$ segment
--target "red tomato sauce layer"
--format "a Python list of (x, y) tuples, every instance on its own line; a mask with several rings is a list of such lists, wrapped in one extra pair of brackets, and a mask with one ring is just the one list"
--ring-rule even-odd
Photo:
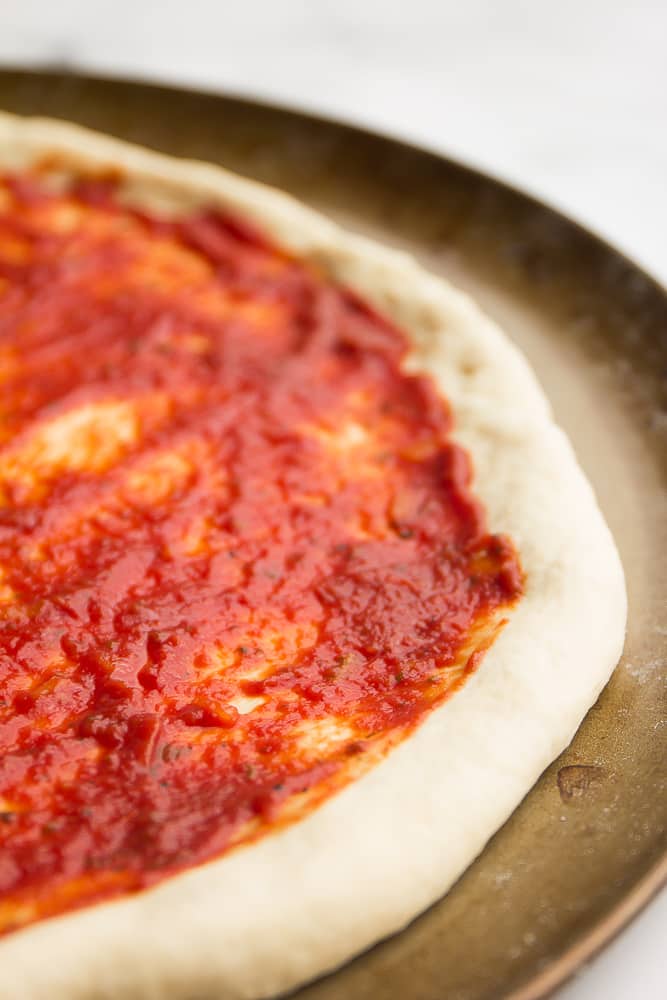
[(295, 259), (231, 216), (204, 208), (170, 222), (124, 206), (112, 182), (86, 181), (52, 193), (38, 173), (0, 177), (0, 930), (144, 888), (303, 816), (379, 760), (455, 689), (475, 666), (522, 589), (519, 561), (509, 540), (488, 534), (482, 509), (472, 493), (468, 455), (451, 440), (451, 415), (429, 378), (403, 372), (407, 336), (314, 266)]

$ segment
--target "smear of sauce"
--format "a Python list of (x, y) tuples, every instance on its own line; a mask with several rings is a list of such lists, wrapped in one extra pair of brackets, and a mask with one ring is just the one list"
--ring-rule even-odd
[[(0, 922), (5, 932), (39, 918), (141, 889), (298, 818), (375, 763), (462, 683), (496, 633), (500, 619), (522, 592), (518, 558), (509, 540), (488, 534), (482, 509), (471, 491), (469, 457), (450, 440), (451, 416), (429, 379), (403, 373), (407, 336), (322, 274), (276, 248), (242, 222), (209, 210), (169, 223), (120, 207), (111, 184), (90, 182), (56, 195), (43, 190), (37, 177), (0, 179)], [(570, 768), (560, 794), (577, 795)]]

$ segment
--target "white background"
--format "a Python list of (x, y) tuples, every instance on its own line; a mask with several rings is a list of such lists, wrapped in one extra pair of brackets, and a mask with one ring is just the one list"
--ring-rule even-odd
[[(389, 0), (177, 0), (0, 0), (0, 63), (51, 63), (224, 89), (318, 110), (402, 136), (470, 161), (543, 197), (617, 244), (660, 279), (667, 283), (667, 1), (659, 0)], [(666, 1000), (663, 948), (667, 938), (667, 896), (665, 892), (601, 957), (558, 994), (562, 1000)]]

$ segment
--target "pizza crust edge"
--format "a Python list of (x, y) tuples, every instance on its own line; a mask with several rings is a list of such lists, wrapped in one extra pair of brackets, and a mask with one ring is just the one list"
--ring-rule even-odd
[(421, 268), (411, 257), (346, 231), (287, 195), (207, 164), (173, 159), (66, 123), (0, 114), (0, 168), (20, 168), (53, 152), (75, 172), (112, 166), (128, 172), (125, 197), (154, 211), (177, 212), (200, 203), (217, 204), (258, 222), (271, 238), (303, 258), (313, 259), (403, 327), (413, 343), (410, 367), (431, 373), (453, 407), (457, 439), (472, 453), (476, 492), (487, 508), (490, 530), (508, 532), (516, 542), (526, 574), (526, 594), (475, 675), (379, 765), (300, 822), (141, 893), (39, 923), (0, 940), (1, 990), (28, 1000), (90, 1000), (94, 998), (183, 998), (209, 994), (220, 1000), (266, 997), (289, 989), (330, 970), (405, 925), (449, 888), (528, 792), (543, 770), (568, 744), (619, 660), (625, 632), (626, 594), (622, 568), (615, 544), (567, 439), (552, 420), (547, 400), (527, 363), (502, 332), (469, 298)]

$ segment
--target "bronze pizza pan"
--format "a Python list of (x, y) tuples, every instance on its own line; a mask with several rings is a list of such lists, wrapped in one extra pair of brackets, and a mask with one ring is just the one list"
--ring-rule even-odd
[(355, 228), (412, 251), (429, 267), (463, 285), (497, 318), (530, 358), (591, 481), (620, 548), (629, 586), (630, 614), (625, 657), (567, 751), (553, 765), (450, 893), (400, 934), (299, 993), (299, 1000), (535, 1000), (548, 994), (608, 940), (649, 900), (667, 876), (667, 558), (667, 293), (627, 259), (566, 218), (497, 181), (444, 158), (340, 124), (239, 99), (126, 82), (85, 78), (64, 73), (0, 71), (0, 107), (26, 114), (44, 114), (70, 119), (171, 153), (207, 159), (288, 190)]

